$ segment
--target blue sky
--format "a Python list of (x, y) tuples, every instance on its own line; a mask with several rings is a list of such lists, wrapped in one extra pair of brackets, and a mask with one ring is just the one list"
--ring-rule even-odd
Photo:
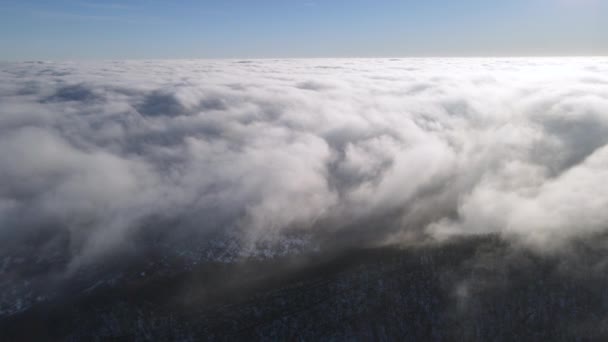
[(0, 60), (45, 59), (172, 58), (337, 57), (448, 56), (589, 55), (608, 55), (608, 1), (602, 0), (338, 0), (203, 0), (196, 1), (144, 0), (105, 1), (94, 0), (0, 0)]

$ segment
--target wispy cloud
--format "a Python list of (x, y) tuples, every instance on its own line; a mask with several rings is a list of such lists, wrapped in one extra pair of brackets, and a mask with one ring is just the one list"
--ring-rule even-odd
[(129, 5), (121, 3), (99, 2), (80, 2), (76, 3), (80, 6), (89, 8), (105, 10), (132, 10), (136, 8), (132, 6), (134, 5)]
[(72, 12), (62, 11), (40, 10), (35, 10), (30, 13), (35, 16), (45, 18), (56, 19), (60, 20), (81, 21), (105, 21), (131, 23), (136, 23), (140, 18), (131, 16), (116, 14), (109, 14), (105, 15), (97, 14), (89, 14)]

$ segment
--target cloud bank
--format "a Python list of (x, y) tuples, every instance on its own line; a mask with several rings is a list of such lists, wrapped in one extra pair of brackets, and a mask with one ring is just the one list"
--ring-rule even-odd
[[(384, 59), (205, 61), (142, 61), (1, 63), (0, 68), (0, 235), (5, 246), (25, 243), (32, 234), (47, 230), (62, 236), (77, 256), (98, 256), (128, 241), (137, 232), (151, 228), (181, 239), (212, 232), (232, 231), (245, 240), (265, 238), (296, 230), (317, 234), (341, 232), (376, 244), (425, 236), (440, 238), (493, 232), (529, 245), (551, 247), (578, 236), (607, 232), (608, 215), (608, 58), (564, 58), (560, 59)], [(55, 240), (47, 236), (44, 244)]]

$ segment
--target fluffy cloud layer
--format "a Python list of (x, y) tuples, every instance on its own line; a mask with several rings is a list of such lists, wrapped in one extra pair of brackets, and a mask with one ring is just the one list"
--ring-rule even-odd
[(77, 254), (97, 255), (125, 241), (135, 232), (153, 226), (184, 238), (201, 233), (226, 230), (237, 231), (243, 239), (271, 236), (295, 229), (316, 232), (342, 232), (369, 237), (375, 242), (392, 241), (425, 235), (437, 237), (494, 232), (535, 245), (553, 246), (572, 237), (608, 231), (608, 58), (573, 59), (418, 59), (90, 62), (0, 64), (0, 232), (4, 242), (22, 241), (17, 238), (46, 228), (64, 232)]

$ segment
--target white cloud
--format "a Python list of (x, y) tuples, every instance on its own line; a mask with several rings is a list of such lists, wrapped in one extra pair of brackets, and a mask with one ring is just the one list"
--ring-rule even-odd
[(602, 232), (608, 227), (606, 173), (608, 133), (608, 60), (600, 58), (573, 59), (429, 59), (197, 61), (159, 61), (79, 63), (13, 63), (0, 65), (0, 221), (3, 234), (33, 231), (51, 223), (70, 232), (75, 249), (95, 254), (123, 242), (133, 230), (144, 229), (149, 219), (172, 223), (166, 229), (194, 233), (237, 228), (249, 238), (277, 233), (287, 229), (348, 230), (362, 222), (381, 222), (366, 229), (380, 241), (422, 232), (440, 236), (495, 232), (535, 244), (557, 244), (576, 235)]

